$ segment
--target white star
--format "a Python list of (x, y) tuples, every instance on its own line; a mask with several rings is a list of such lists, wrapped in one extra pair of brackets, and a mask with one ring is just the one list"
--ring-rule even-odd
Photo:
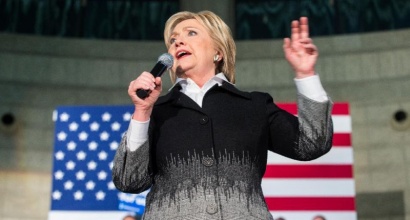
[(83, 132), (79, 133), (78, 138), (79, 136), (79, 140), (84, 141), (86, 141), (88, 137), (88, 135), (85, 131), (81, 131)]
[(94, 122), (90, 124), (90, 127), (91, 131), (98, 131), (100, 125), (96, 122)]
[(71, 131), (77, 131), (77, 130), (79, 126), (76, 122), (72, 122), (71, 124), (70, 122), (69, 129)]
[(83, 193), (81, 191), (77, 190), (74, 194), (74, 199), (77, 200), (82, 200), (83, 196)]
[(112, 150), (116, 150), (117, 149), (119, 145), (118, 142), (114, 141), (110, 143), (110, 149)]
[(90, 180), (90, 182), (89, 180), (86, 184), (86, 189), (89, 190), (93, 190), (95, 186), (95, 183), (94, 182)]
[(100, 190), (101, 191), (99, 191), (94, 195), (96, 195), (96, 199), (99, 200), (104, 200), (105, 197), (105, 193), (104, 192)]
[(65, 191), (66, 190), (72, 190), (72, 189), (74, 185), (75, 184), (71, 181), (66, 181), (64, 184)]
[(55, 179), (58, 180), (62, 180), (64, 176), (64, 172), (63, 172), (60, 170), (59, 170), (55, 172), (54, 175)]
[(97, 149), (98, 145), (98, 143), (94, 141), (93, 141), (89, 143), (88, 146), (90, 151), (93, 151)]
[(60, 121), (65, 122), (67, 122), (70, 116), (70, 115), (65, 112), (61, 114), (60, 117)]
[(109, 138), (109, 133), (105, 131), (100, 134), (100, 139), (103, 141), (107, 141)]
[(70, 151), (74, 151), (75, 150), (77, 145), (76, 144), (75, 142), (71, 141), (67, 144), (67, 149)]
[(117, 122), (113, 122), (115, 123), (111, 124), (111, 129), (114, 131), (118, 131), (120, 129), (121, 125), (121, 124)]
[(58, 151), (58, 153), (57, 151), (55, 155), (56, 159), (57, 160), (63, 160), (65, 155), (62, 151)]
[(66, 163), (66, 169), (69, 170), (74, 170), (76, 164), (74, 163), (76, 162), (70, 161)]
[(77, 172), (76, 175), (77, 180), (84, 180), (84, 179), (86, 175), (86, 173), (81, 170)]
[(90, 116), (91, 115), (86, 112), (84, 112), (81, 116), (81, 121), (85, 122), (88, 121), (89, 121), (90, 117)]
[(77, 156), (77, 160), (84, 160), (86, 157), (86, 153), (83, 151), (79, 151), (81, 152), (78, 152), (76, 156)]
[(94, 161), (90, 161), (87, 165), (88, 169), (91, 170), (95, 170), (97, 166), (97, 163)]
[(115, 190), (116, 188), (113, 182), (111, 181), (107, 183), (107, 186), (109, 190)]
[(112, 171), (113, 165), (115, 163), (112, 162), (109, 163), (109, 167)]
[(123, 120), (125, 121), (129, 121), (131, 119), (131, 115), (128, 111), (127, 113), (123, 114)]
[(106, 122), (110, 121), (111, 117), (111, 115), (107, 112), (103, 114), (102, 117), (102, 121)]
[(52, 198), (55, 200), (60, 200), (60, 199), (62, 195), (63, 194), (59, 191), (57, 190), (52, 193)]
[(105, 180), (107, 177), (107, 173), (104, 171), (100, 171), (98, 174), (98, 179), (101, 180)]
[(102, 151), (98, 154), (99, 160), (106, 160), (107, 158), (107, 153), (104, 151)]
[(62, 131), (58, 133), (57, 136), (58, 140), (61, 141), (65, 141), (67, 137), (67, 134), (64, 132)]

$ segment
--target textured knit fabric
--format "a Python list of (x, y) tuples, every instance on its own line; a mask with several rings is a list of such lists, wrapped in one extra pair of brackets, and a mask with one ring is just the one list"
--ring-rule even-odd
[(154, 107), (150, 122), (149, 140), (135, 151), (131, 152), (127, 147), (125, 135), (114, 159), (113, 180), (117, 188), (125, 192), (138, 193), (150, 188), (150, 192), (147, 196), (144, 220), (172, 219), (179, 220), (212, 219), (224, 220), (245, 219), (273, 219), (266, 205), (260, 184), (266, 168), (268, 150), (293, 159), (306, 161), (318, 158), (329, 151), (332, 143), (333, 127), (331, 119), (332, 102), (319, 103), (300, 95), (298, 97), (298, 118), (275, 106), (272, 97), (265, 93), (254, 92), (250, 93), (240, 91), (231, 84), (225, 82), (220, 86), (215, 86), (204, 96), (202, 109), (186, 95), (179, 91), (180, 87), (176, 86), (165, 96), (159, 98)]

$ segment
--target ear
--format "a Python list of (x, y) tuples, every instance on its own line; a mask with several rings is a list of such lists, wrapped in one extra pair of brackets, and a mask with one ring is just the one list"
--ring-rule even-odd
[(219, 57), (220, 55), (220, 60), (223, 60), (224, 58), (223, 53), (219, 51), (218, 50)]
[(214, 58), (216, 57), (218, 58), (213, 60), (216, 62), (220, 62), (219, 61), (223, 60), (223, 54), (221, 52), (217, 51), (216, 52)]

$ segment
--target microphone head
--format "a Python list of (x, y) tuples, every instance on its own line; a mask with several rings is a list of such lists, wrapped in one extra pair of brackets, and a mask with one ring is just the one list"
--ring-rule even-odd
[(158, 62), (160, 62), (164, 65), (167, 66), (168, 69), (172, 67), (173, 65), (173, 59), (172, 55), (168, 53), (163, 53), (165, 54), (160, 55), (158, 59)]

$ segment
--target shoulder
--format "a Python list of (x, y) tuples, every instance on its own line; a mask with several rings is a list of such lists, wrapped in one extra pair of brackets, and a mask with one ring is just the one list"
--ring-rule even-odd
[(273, 100), (272, 96), (266, 92), (254, 91), (248, 92), (250, 91), (244, 91), (229, 83), (225, 82), (221, 87), (221, 88), (226, 90), (234, 94), (253, 101), (260, 101)]

